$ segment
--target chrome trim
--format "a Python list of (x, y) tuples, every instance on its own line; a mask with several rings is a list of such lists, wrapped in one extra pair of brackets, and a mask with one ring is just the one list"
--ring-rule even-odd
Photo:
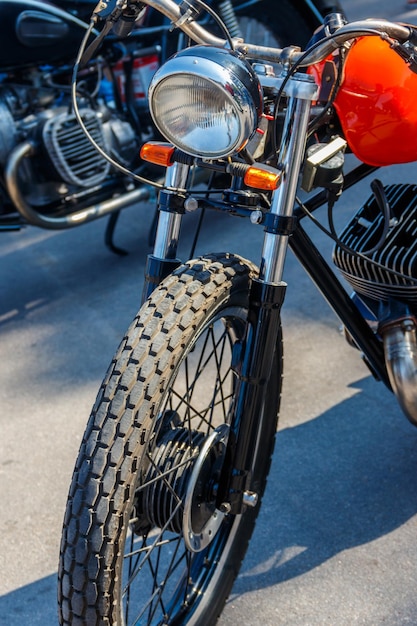
[(417, 426), (417, 332), (416, 319), (409, 317), (383, 326), (380, 330), (383, 337), (386, 364), (389, 377), (393, 390), (405, 415), (413, 425)]
[[(337, 32), (336, 37), (325, 41), (302, 60), (301, 66), (307, 66), (320, 61), (327, 57), (332, 51), (348, 41), (361, 36), (372, 30), (383, 35), (387, 35), (401, 42), (405, 41), (411, 36), (412, 28), (405, 25), (398, 24), (382, 19), (369, 19), (349, 23), (341, 27)], [(188, 19), (184, 20), (180, 7), (172, 0), (143, 0), (145, 4), (149, 5), (167, 17), (196, 43), (222, 47), (226, 47), (226, 41), (214, 36), (199, 24)], [(304, 53), (296, 49), (284, 49), (258, 46), (236, 40), (235, 49), (248, 57), (277, 63), (289, 61), (293, 63), (298, 62)]]
[(5, 182), (10, 197), (19, 214), (30, 224), (49, 230), (61, 230), (87, 223), (120, 210), (137, 202), (148, 200), (154, 193), (153, 188), (145, 186), (121, 194), (121, 195), (61, 217), (54, 217), (41, 214), (26, 201), (21, 192), (19, 186), (18, 173), (19, 167), (24, 159), (33, 156), (36, 152), (32, 143), (28, 141), (16, 147), (11, 153), (5, 168)]
[[(288, 102), (279, 157), (279, 166), (282, 171), (282, 181), (280, 186), (273, 194), (271, 206), (271, 214), (285, 218), (292, 216), (300, 172), (304, 154), (306, 139), (306, 133), (310, 115), (311, 101), (317, 97), (317, 87), (312, 78), (307, 80), (305, 76), (297, 75), (289, 81), (288, 92), (294, 93), (296, 97), (289, 97)], [(260, 279), (269, 284), (280, 284), (282, 280), (285, 261), (288, 244), (288, 236), (265, 232), (260, 271)]]
[[(179, 53), (169, 60), (157, 70), (151, 81), (148, 92), (150, 112), (157, 127), (166, 138), (184, 152), (193, 156), (207, 158), (219, 158), (227, 156), (241, 149), (245, 146), (257, 127), (259, 115), (258, 104), (254, 100), (255, 85), (259, 85), (255, 95), (260, 97), (261, 90), (257, 75), (253, 71), (253, 77), (250, 67), (234, 55), (228, 54), (222, 49), (210, 48), (210, 58), (205, 58), (205, 48), (199, 46), (194, 49), (186, 50), (183, 55)], [(226, 106), (233, 108), (234, 114), (239, 121), (236, 135), (230, 138), (227, 148), (224, 144), (224, 133), (221, 140), (223, 145), (216, 147), (215, 138), (219, 135), (208, 128), (207, 132), (211, 133), (212, 140), (210, 152), (201, 145), (192, 145), (192, 140), (188, 142), (189, 131), (184, 133), (184, 139), (176, 136), (166, 122), (167, 116), (161, 114), (157, 107), (156, 100), (159, 91), (167, 90), (170, 95), (173, 91), (169, 84), (170, 79), (182, 76), (206, 81), (217, 88), (222, 95)], [(251, 78), (250, 88), (240, 79), (239, 74), (249, 81)], [(226, 121), (229, 116), (225, 111), (224, 116)]]
[[(158, 222), (153, 254), (156, 258), (163, 259), (172, 259), (176, 258), (179, 237), (183, 214), (164, 211), (159, 211), (158, 218)], [(176, 189), (185, 190), (190, 166), (176, 162), (171, 166), (166, 169), (165, 186), (169, 194), (171, 189), (174, 194)]]

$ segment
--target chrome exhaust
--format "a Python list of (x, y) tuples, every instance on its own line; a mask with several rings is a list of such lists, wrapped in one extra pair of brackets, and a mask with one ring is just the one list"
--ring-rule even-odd
[(391, 385), (394, 392), (405, 415), (413, 425), (417, 426), (417, 319), (411, 316), (407, 316), (388, 323), (381, 326), (379, 330), (383, 338), (386, 365)]
[(144, 185), (138, 188), (125, 192), (120, 195), (69, 214), (65, 216), (55, 217), (41, 214), (27, 202), (20, 191), (18, 177), (19, 167), (23, 160), (35, 154), (35, 149), (32, 143), (28, 141), (19, 145), (12, 151), (5, 169), (5, 181), (9, 195), (15, 207), (21, 216), (30, 224), (51, 230), (61, 230), (87, 223), (120, 210), (140, 201), (145, 201), (151, 198), (154, 193), (153, 187)]

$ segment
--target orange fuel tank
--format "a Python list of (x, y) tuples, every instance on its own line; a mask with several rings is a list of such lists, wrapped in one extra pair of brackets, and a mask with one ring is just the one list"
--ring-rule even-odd
[[(348, 52), (344, 67), (342, 83), (336, 96), (334, 103), (345, 137), (352, 152), (364, 163), (379, 166), (417, 161), (417, 76), (397, 53), (390, 48), (389, 44), (378, 37), (369, 36), (357, 39)], [(318, 67), (312, 74), (317, 74)]]

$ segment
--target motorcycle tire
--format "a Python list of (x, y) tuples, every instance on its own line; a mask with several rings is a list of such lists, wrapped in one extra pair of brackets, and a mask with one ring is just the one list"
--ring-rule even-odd
[(277, 341), (270, 383), (265, 388), (263, 418), (259, 420), (256, 451), (253, 459), (251, 488), (260, 498), (237, 516), (215, 508), (216, 486), (225, 455), (227, 437), (233, 417), (231, 409), (236, 385), (236, 349), (242, 339), (247, 319), (249, 286), (257, 268), (237, 256), (222, 254), (209, 256), (184, 264), (160, 284), (142, 307), (123, 340), (102, 384), (83, 438), (71, 485), (64, 522), (59, 567), (59, 616), (61, 624), (74, 626), (150, 624), (209, 626), (217, 621), (237, 575), (253, 530), (265, 487), (274, 445), (281, 391), (282, 359), (281, 329)]

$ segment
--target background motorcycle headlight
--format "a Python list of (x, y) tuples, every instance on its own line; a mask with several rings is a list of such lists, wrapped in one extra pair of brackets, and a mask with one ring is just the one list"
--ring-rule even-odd
[(255, 130), (262, 110), (262, 100), (260, 84), (256, 75), (249, 64), (231, 51), (204, 46), (196, 46), (180, 52), (166, 62), (155, 74), (149, 87), (149, 102), (151, 114), (157, 127), (165, 138), (183, 151), (193, 156), (212, 158), (224, 157), (240, 150), (245, 146)]

